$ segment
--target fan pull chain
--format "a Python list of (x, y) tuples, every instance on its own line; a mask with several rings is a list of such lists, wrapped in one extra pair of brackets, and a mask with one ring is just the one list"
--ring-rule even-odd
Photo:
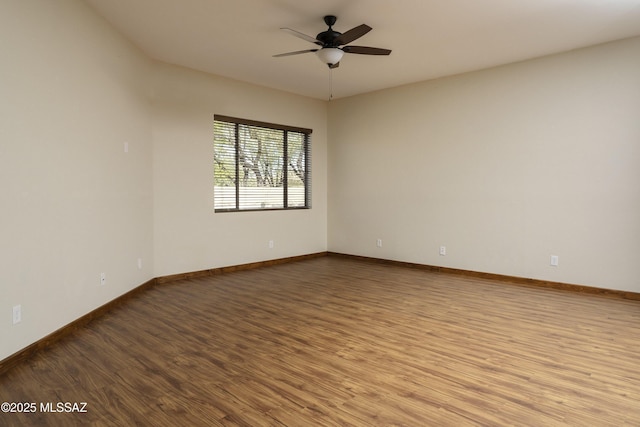
[(331, 101), (333, 97), (333, 71), (330, 67), (329, 69), (329, 88), (330, 90), (329, 101)]

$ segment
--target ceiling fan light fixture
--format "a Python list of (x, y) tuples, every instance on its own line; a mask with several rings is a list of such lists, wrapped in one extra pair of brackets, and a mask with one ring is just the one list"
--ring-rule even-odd
[(322, 48), (316, 52), (319, 59), (324, 63), (328, 65), (333, 65), (339, 63), (344, 53), (341, 49), (337, 48)]

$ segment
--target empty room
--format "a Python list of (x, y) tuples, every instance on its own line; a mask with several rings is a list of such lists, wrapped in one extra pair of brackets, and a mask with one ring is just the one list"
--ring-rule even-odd
[(425, 426), (639, 426), (640, 415), (640, 1), (474, 0), (433, 1), (159, 0), (1, 0), (0, 13), (0, 164), (2, 204), (0, 211), (0, 425)]

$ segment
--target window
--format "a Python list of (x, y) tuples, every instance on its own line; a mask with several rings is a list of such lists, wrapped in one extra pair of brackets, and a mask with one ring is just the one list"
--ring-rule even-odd
[(214, 119), (214, 206), (216, 212), (254, 210), (297, 209), (311, 208), (310, 137), (312, 130), (216, 115)]

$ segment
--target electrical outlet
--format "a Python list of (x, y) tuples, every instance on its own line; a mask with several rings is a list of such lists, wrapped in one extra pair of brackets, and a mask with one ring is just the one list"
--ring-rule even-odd
[(100, 274), (100, 285), (105, 285), (106, 283), (106, 272), (105, 274), (104, 272)]
[(21, 305), (15, 305), (17, 306), (13, 306), (12, 319), (14, 325), (20, 323), (22, 318), (21, 313)]
[(274, 247), (274, 242), (273, 240), (269, 240), (268, 243), (268, 245), (269, 249), (273, 249)]
[(142, 267), (142, 258), (138, 258), (137, 263), (138, 269), (140, 269), (141, 271)]
[(440, 246), (439, 251), (439, 255), (441, 256), (445, 256), (446, 254), (446, 246)]
[(553, 266), (558, 266), (559, 261), (559, 257), (556, 255), (551, 255), (550, 260), (550, 265)]
[(382, 239), (377, 239), (376, 246), (380, 248), (381, 246), (382, 248)]

